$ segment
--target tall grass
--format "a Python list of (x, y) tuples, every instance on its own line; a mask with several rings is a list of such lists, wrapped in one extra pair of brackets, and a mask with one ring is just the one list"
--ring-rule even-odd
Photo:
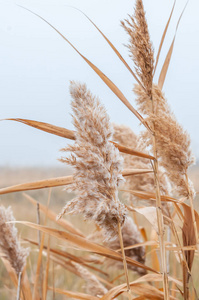
[[(60, 160), (73, 168), (73, 175), (51, 178), (0, 188), (1, 195), (17, 192), (64, 186), (74, 196), (64, 206), (58, 217), (50, 206), (50, 192), (46, 206), (26, 193), (25, 196), (36, 208), (38, 217), (42, 212), (45, 216), (42, 222), (39, 216), (36, 222), (20, 221), (22, 225), (27, 227), (29, 232), (33, 229), (39, 231), (38, 239), (24, 238), (32, 250), (37, 249), (36, 259), (31, 267), (30, 262), (25, 266), (26, 249), (18, 251), (18, 242), (12, 243), (9, 239), (0, 243), (1, 251), (5, 254), (2, 260), (14, 284), (18, 286), (17, 299), (36, 300), (56, 299), (58, 294), (73, 299), (137, 299), (198, 299), (192, 271), (197, 251), (198, 239), (199, 217), (193, 205), (195, 191), (192, 183), (188, 177), (188, 169), (194, 161), (190, 147), (189, 135), (176, 120), (162, 91), (173, 49), (176, 33), (173, 40), (160, 73), (158, 84), (154, 84), (154, 76), (174, 7), (164, 30), (156, 58), (150, 37), (142, 0), (136, 0), (134, 13), (121, 23), (129, 37), (128, 50), (134, 64), (134, 72), (115, 47), (93, 22), (86, 16), (103, 37), (136, 81), (134, 88), (138, 110), (136, 110), (115, 84), (95, 65), (79, 52), (77, 48), (52, 25), (36, 13), (31, 12), (52, 27), (88, 64), (118, 98), (144, 126), (145, 130), (136, 136), (129, 127), (111, 123), (109, 116), (97, 97), (88, 90), (85, 84), (71, 82), (70, 89), (72, 100), (74, 131), (38, 121), (23, 119), (9, 119), (67, 139), (74, 140), (73, 144), (63, 149), (68, 154)], [(70, 285), (68, 278), (60, 286), (55, 279), (55, 272), (59, 266), (59, 277), (64, 276), (64, 270), (73, 274), (73, 278), (80, 278), (84, 280), (85, 290), (69, 289)], [(83, 218), (88, 227), (86, 233), (71, 222), (69, 216), (75, 214)], [(4, 227), (14, 229), (14, 225), (9, 225), (7, 218), (0, 234), (3, 240), (5, 233)], [(16, 269), (14, 263), (22, 259), (22, 267)], [(51, 226), (47, 226), (48, 218), (52, 221)], [(182, 15), (182, 13), (177, 24), (176, 32)], [(27, 275), (26, 269), (33, 274)]]

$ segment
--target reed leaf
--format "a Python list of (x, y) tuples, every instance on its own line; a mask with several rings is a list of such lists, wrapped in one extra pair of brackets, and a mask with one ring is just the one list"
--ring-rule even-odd
[[(21, 221), (17, 221), (14, 223), (18, 223), (23, 224), (27, 226), (41, 231), (64, 241), (67, 241), (75, 245), (80, 249), (98, 254), (102, 256), (108, 257), (117, 260), (121, 261), (123, 260), (122, 255), (121, 255), (115, 251), (108, 248), (92, 242), (82, 237), (75, 235), (71, 233), (62, 231), (52, 228), (45, 226), (40, 225), (29, 222)], [(157, 273), (156, 271), (151, 268), (136, 261), (128, 257), (126, 257), (128, 264), (137, 266), (146, 270), (151, 271)]]
[(125, 105), (140, 121), (150, 132), (151, 130), (149, 126), (148, 126), (146, 121), (143, 118), (135, 109), (125, 97), (121, 91), (119, 89), (103, 72), (90, 61), (83, 55), (79, 52), (77, 48), (58, 30), (51, 24), (49, 22), (39, 15), (28, 9), (22, 6), (18, 5), (19, 6), (28, 11), (42, 20), (46, 23), (60, 35), (86, 62), (111, 90)]
[(82, 293), (76, 292), (72, 292), (70, 291), (57, 288), (53, 289), (52, 287), (48, 287), (49, 290), (53, 290), (55, 293), (59, 294), (64, 295), (73, 299), (86, 300), (99, 300), (99, 298), (94, 296)]
[[(72, 175), (70, 176), (66, 176), (54, 178), (47, 179), (38, 181), (21, 184), (8, 187), (0, 189), (0, 195), (6, 194), (14, 192), (26, 191), (31, 190), (47, 188), (62, 186), (68, 185), (72, 183), (73, 183), (73, 177)], [(141, 169), (126, 169), (128, 170), (124, 170), (122, 174), (124, 176), (130, 176), (134, 175), (150, 173), (152, 172), (151, 170)]]
[(176, 2), (176, 0), (175, 0), (173, 6), (168, 20), (166, 24), (166, 26), (163, 33), (159, 47), (156, 59), (154, 70), (153, 77), (154, 75), (158, 64), (159, 58), (161, 51), (165, 38), (170, 22), (173, 14), (174, 9)]
[(27, 183), (16, 185), (9, 187), (0, 189), (0, 195), (9, 193), (23, 191), (39, 189), (48, 188), (66, 185), (71, 184), (73, 181), (73, 176), (63, 176), (65, 177), (61, 177), (48, 179), (38, 181)]
[[(39, 204), (40, 210), (47, 215), (47, 217), (53, 221), (57, 224), (61, 226), (66, 230), (70, 232), (78, 235), (84, 237), (84, 235), (79, 229), (75, 228), (75, 226), (70, 222), (64, 219), (61, 219), (57, 220), (57, 214), (55, 213), (44, 205), (40, 203)], [(37, 202), (38, 203), (34, 198), (29, 195), (25, 193), (24, 194), (25, 198), (31, 202), (34, 206), (37, 206)]]
[(112, 49), (118, 57), (123, 63), (125, 66), (130, 72), (133, 76), (134, 78), (140, 86), (144, 89), (144, 88), (140, 81), (136, 75), (125, 60), (124, 59), (120, 53), (111, 42), (106, 36), (88, 16), (81, 10), (75, 7), (71, 7), (75, 9), (84, 15), (89, 21), (98, 31), (107, 42)]
[(188, 0), (178, 20), (175, 32), (174, 37), (173, 39), (170, 47), (165, 60), (159, 76), (158, 83), (158, 85), (162, 90), (165, 80), (168, 70), (170, 64), (171, 58), (173, 51), (175, 41), (177, 32), (180, 22), (181, 19), (188, 3), (190, 1)]
[[(31, 120), (27, 119), (15, 118), (10, 118), (8, 119), (2, 119), (5, 120), (10, 120), (20, 122), (24, 124), (35, 128), (61, 137), (73, 140), (75, 140), (75, 131), (74, 131), (60, 127), (47, 123)], [(137, 151), (134, 150), (128, 147), (126, 147), (115, 142), (111, 141), (120, 152), (132, 155), (149, 159), (154, 160), (154, 157), (145, 153), (144, 153)]]

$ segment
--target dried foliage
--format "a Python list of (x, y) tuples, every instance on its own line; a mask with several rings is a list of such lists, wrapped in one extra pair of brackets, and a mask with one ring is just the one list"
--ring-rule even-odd
[(21, 247), (17, 237), (17, 230), (14, 223), (8, 223), (10, 222), (14, 222), (15, 220), (10, 206), (7, 209), (3, 206), (0, 207), (0, 248), (2, 252), (4, 257), (8, 260), (10, 264), (16, 272), (18, 274), (22, 272), (26, 264), (26, 259), (29, 253), (29, 250)]
[(125, 222), (126, 210), (123, 204), (118, 200), (118, 186), (123, 181), (122, 174), (122, 159), (114, 145), (108, 142), (112, 136), (112, 128), (107, 114), (104, 107), (100, 104), (99, 100), (88, 91), (85, 85), (77, 84), (72, 81), (70, 89), (71, 95), (73, 99), (72, 106), (74, 115), (73, 120), (76, 131), (76, 137), (75, 144), (67, 147), (63, 150), (72, 152), (71, 156), (61, 160), (74, 167), (74, 183), (67, 187), (73, 191), (78, 191), (78, 196), (74, 199), (67, 203), (59, 217), (67, 212), (75, 214), (80, 213), (88, 220), (94, 220), (105, 232), (105, 236), (108, 238), (114, 237), (118, 231), (118, 221), (121, 225)]

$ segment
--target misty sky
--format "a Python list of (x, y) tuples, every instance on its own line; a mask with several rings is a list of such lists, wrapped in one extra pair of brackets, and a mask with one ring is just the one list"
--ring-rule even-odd
[[(84, 81), (94, 94), (98, 95), (106, 107), (113, 122), (129, 125), (136, 132), (143, 129), (136, 118), (105, 85), (93, 71), (71, 47), (54, 31), (45, 23), (16, 4), (22, 5), (34, 11), (46, 19), (66, 36), (79, 50), (105, 73), (121, 90), (129, 101), (135, 106), (135, 97), (132, 90), (135, 80), (96, 30), (80, 12), (69, 6), (73, 6), (82, 10), (92, 19), (107, 36), (133, 68), (133, 63), (128, 56), (128, 49), (123, 45), (128, 43), (128, 37), (120, 25), (120, 21), (133, 12), (134, 0), (66, 0), (12, 1), (6, 0), (0, 2), (0, 119), (13, 117), (24, 118), (46, 122), (67, 128), (72, 129), (71, 120), (70, 97), (68, 89), (70, 80)], [(183, 16), (178, 30), (172, 59), (163, 90), (178, 120), (191, 135), (194, 154), (199, 158), (199, 141), (198, 137), (199, 123), (199, 101), (198, 97), (199, 79), (199, 17), (199, 0), (190, 0)], [(0, 121), (0, 165), (16, 166), (37, 165), (60, 165), (56, 158), (62, 157), (59, 149), (67, 145), (67, 140), (51, 135), (12, 121)], [(170, 13), (174, 1), (162, 0), (144, 1), (151, 36), (156, 54), (162, 33)], [(182, 0), (177, 0), (177, 2), (172, 20), (165, 42), (155, 78), (156, 83), (166, 54), (174, 35), (176, 24), (186, 2)]]

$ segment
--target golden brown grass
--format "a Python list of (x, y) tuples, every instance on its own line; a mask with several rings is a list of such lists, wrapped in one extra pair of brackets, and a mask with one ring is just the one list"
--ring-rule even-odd
[[(159, 58), (173, 10), (165, 27), (157, 55), (155, 60), (142, 0), (135, 0), (135, 12), (121, 24), (129, 36), (129, 51), (135, 67), (134, 73), (114, 46), (92, 21), (88, 18), (133, 76), (136, 81), (134, 92), (137, 98), (138, 112), (131, 104), (115, 84), (81, 53), (52, 25), (42, 17), (32, 12), (52, 28), (77, 52), (112, 91), (144, 126), (145, 131), (137, 136), (128, 127), (116, 125), (114, 131), (107, 114), (99, 99), (88, 90), (85, 84), (71, 83), (71, 91), (73, 114), (73, 120), (76, 132), (50, 124), (26, 119), (10, 119), (66, 139), (70, 139), (75, 142), (64, 149), (68, 153), (61, 161), (72, 167), (72, 174), (66, 174), (69, 170), (64, 168), (64, 174), (32, 180), (16, 184), (10, 181), (0, 189), (0, 195), (10, 203), (16, 192), (36, 190), (20, 196), (24, 199), (15, 206), (20, 213), (18, 220), (24, 230), (20, 240), (31, 247), (30, 258), (25, 262), (23, 250), (19, 251), (18, 242), (13, 243), (4, 236), (8, 227), (14, 230), (15, 226), (4, 222), (1, 228), (1, 250), (4, 255), (2, 261), (11, 281), (18, 287), (17, 299), (32, 300), (61, 299), (65, 296), (77, 299), (106, 300), (117, 299), (198, 299), (193, 268), (198, 259), (198, 241), (199, 215), (194, 207), (195, 190), (188, 176), (188, 169), (193, 162), (188, 134), (176, 120), (162, 91), (174, 45), (176, 32), (161, 71), (157, 86), (153, 81)], [(35, 212), (35, 218), (30, 220), (21, 213), (28, 205), (32, 205), (31, 211)], [(53, 188), (63, 186), (67, 191), (59, 192), (59, 197)], [(62, 219), (57, 219), (58, 205), (63, 207), (61, 214)], [(23, 264), (17, 270), (15, 264), (22, 257)], [(13, 263), (12, 253), (19, 253)], [(47, 188), (50, 192), (38, 192)], [(85, 288), (80, 287), (83, 278)], [(182, 13), (177, 24), (177, 32)], [(79, 218), (68, 215), (75, 214)], [(34, 229), (35, 235), (30, 236)], [(123, 182), (123, 187), (118, 186)], [(66, 197), (68, 201), (63, 203)]]

